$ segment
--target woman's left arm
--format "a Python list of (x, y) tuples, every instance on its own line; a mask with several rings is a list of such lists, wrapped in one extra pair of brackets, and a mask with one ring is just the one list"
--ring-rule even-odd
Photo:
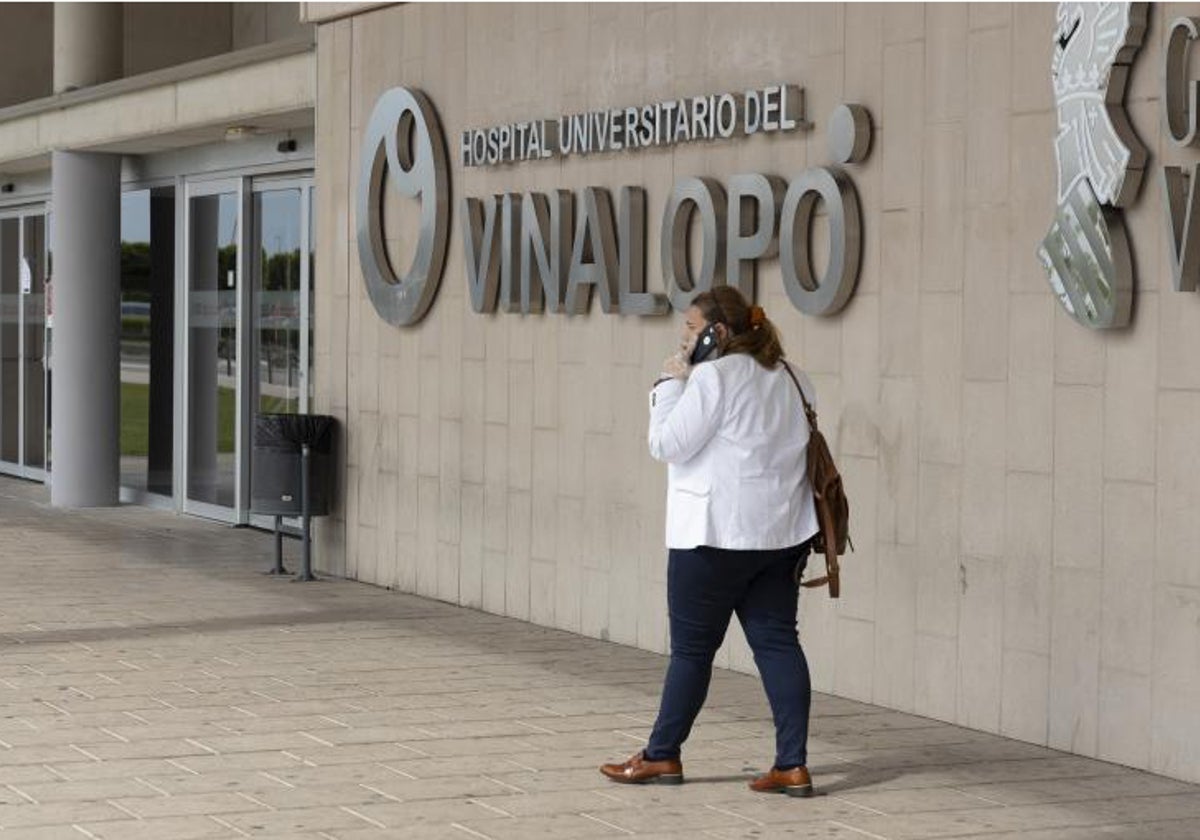
[(712, 363), (696, 366), (680, 394), (678, 385), (666, 382), (655, 388), (651, 396), (649, 435), (650, 455), (657, 460), (669, 463), (680, 463), (692, 459), (718, 431), (721, 415), (722, 388), (720, 376)]

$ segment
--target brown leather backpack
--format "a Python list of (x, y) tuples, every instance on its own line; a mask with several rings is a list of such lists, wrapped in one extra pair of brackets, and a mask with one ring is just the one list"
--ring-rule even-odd
[(810, 430), (810, 438), (807, 449), (807, 475), (813, 491), (819, 529), (811, 544), (813, 554), (825, 554), (827, 572), (823, 577), (801, 582), (804, 587), (817, 587), (828, 584), (831, 599), (840, 596), (839, 557), (854, 546), (849, 535), (849, 507), (842, 481), (825, 438), (818, 428), (817, 415), (805, 396), (799, 380), (785, 361), (784, 368), (798, 389)]

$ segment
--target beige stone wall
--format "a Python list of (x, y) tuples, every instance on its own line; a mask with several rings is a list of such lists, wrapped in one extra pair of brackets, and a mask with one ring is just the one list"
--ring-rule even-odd
[(271, 2), (249, 3), (236, 2), (230, 4), (232, 24), (231, 35), (232, 49), (242, 49), (274, 41), (300, 37), (310, 30), (310, 24), (302, 22), (300, 3), (277, 3)]
[(300, 17), (303, 22), (310, 23), (326, 23), (334, 20), (392, 4), (384, 2), (301, 2), (300, 7)]
[(131, 76), (226, 52), (231, 49), (231, 11), (233, 3), (186, 3), (126, 3), (124, 9), (124, 76)]
[[(676, 336), (675, 322), (612, 316), (478, 315), (469, 310), (457, 213), (442, 290), (429, 317), (414, 329), (385, 326), (365, 297), (356, 254), (352, 197), (362, 127), (378, 94), (394, 84), (421, 87), (437, 104), (453, 158), (464, 127), (788, 81), (804, 85), (816, 131), (487, 170), (452, 169), (454, 198), (511, 190), (643, 185), (649, 193), (648, 276), (659, 290), (658, 217), (675, 177), (760, 171), (788, 176), (827, 162), (823, 122), (838, 102), (868, 105), (878, 130), (871, 158), (851, 171), (865, 211), (864, 263), (858, 292), (843, 314), (825, 320), (803, 316), (786, 301), (775, 262), (760, 267), (759, 299), (783, 331), (790, 355), (812, 375), (852, 501), (856, 552), (845, 561), (842, 601), (806, 593), (801, 627), (817, 688), (1068, 750), (1200, 781), (1200, 299), (1172, 292), (1166, 272), (1160, 164), (1195, 159), (1161, 140), (1157, 86), (1167, 11), (1156, 7), (1128, 98), (1135, 128), (1151, 149), (1151, 174), (1128, 218), (1139, 274), (1134, 327), (1120, 333), (1094, 333), (1071, 322), (1055, 301), (1033, 254), (1054, 213), (1054, 113), (1049, 81), (1053, 5), (415, 5), (384, 8), (319, 27), (317, 373), (320, 405), (347, 421), (343, 514), (321, 528), (323, 564), (352, 577), (651, 650), (666, 650), (663, 530), (665, 473), (645, 451), (645, 391)], [(739, 631), (733, 627), (720, 663), (745, 671), (754, 667)]]
[[(313, 24), (301, 21), (301, 3), (220, 3), (198, 2), (166, 3), (124, 3), (123, 42), (123, 77), (133, 76), (236, 50), (301, 37), (312, 32)], [(21, 33), (0, 51), (0, 108), (52, 95), (53, 58), (53, 3), (0, 3), (0, 31)]]
[(311, 24), (301, 22), (301, 4), (281, 2), (242, 2), (230, 3), (185, 2), (181, 3), (125, 3), (124, 60), (126, 77), (219, 54), (303, 36), (311, 30)]
[(49, 3), (0, 3), (0, 31), (8, 33), (21, 33), (21, 38), (11, 38), (0, 52), (0, 108), (50, 95), (53, 87), (53, 6)]

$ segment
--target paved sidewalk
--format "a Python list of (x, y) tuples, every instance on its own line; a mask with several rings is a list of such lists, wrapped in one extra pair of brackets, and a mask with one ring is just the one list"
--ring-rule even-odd
[(1200, 838), (1200, 787), (820, 694), (815, 699), (810, 765), (824, 796), (805, 801), (751, 794), (744, 782), (773, 756), (770, 716), (755, 678), (718, 671), (709, 701), (684, 756), (689, 783), (679, 788), (632, 788), (605, 783), (595, 766), (637, 750), (652, 721), (665, 662), (663, 657), (350, 582), (295, 584), (262, 576), (271, 555), (268, 536), (136, 508), (72, 514), (48, 509), (44, 488), (0, 478), (0, 560), (5, 572), (0, 617), (0, 840), (111, 838), (118, 840), (259, 837), (358, 840), (377, 838), (747, 838), (801, 837), (847, 840), (973, 836), (1055, 840)]

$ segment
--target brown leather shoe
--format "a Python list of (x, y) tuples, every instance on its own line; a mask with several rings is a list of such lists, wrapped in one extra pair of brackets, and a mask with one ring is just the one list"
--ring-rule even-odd
[(773, 768), (767, 773), (754, 779), (749, 784), (750, 789), (757, 792), (772, 793), (783, 793), (795, 797), (813, 797), (813, 788), (809, 772), (806, 767), (802, 766), (791, 770), (783, 771)]
[(682, 784), (683, 780), (682, 763), (678, 760), (646, 761), (643, 752), (639, 752), (622, 764), (605, 764), (600, 767), (600, 772), (612, 781), (627, 784), (660, 784), (673, 785)]

